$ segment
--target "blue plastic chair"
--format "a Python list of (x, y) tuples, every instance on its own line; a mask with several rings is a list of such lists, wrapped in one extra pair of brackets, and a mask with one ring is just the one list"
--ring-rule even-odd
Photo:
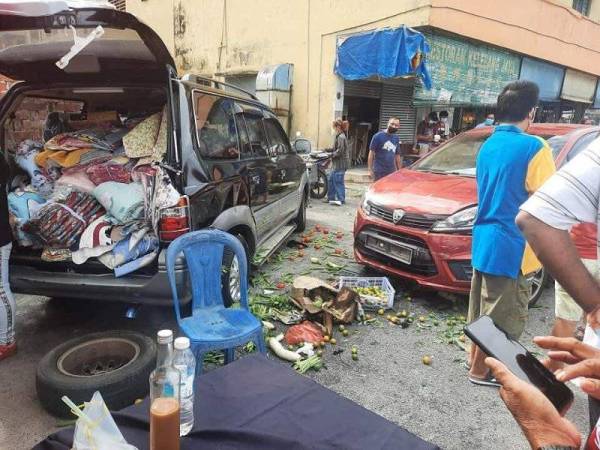
[[(167, 252), (167, 270), (172, 293), (177, 321), (180, 328), (189, 339), (197, 361), (197, 373), (201, 373), (204, 354), (209, 351), (224, 350), (226, 364), (234, 360), (234, 349), (251, 341), (255, 343), (260, 352), (266, 352), (261, 323), (249, 310), (248, 301), (248, 292), (247, 261), (244, 248), (234, 236), (216, 229), (210, 229), (188, 233), (178, 238), (169, 245)], [(240, 297), (241, 308), (225, 308), (223, 301), (221, 287), (222, 261), (225, 248), (229, 248), (238, 259), (240, 274)], [(192, 288), (192, 314), (188, 317), (181, 317), (179, 300), (175, 280), (175, 261), (182, 251), (185, 257)]]

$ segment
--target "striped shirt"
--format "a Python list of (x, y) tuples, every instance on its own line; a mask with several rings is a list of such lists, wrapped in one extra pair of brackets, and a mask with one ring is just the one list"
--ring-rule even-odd
[(522, 210), (527, 212), (548, 225), (561, 230), (569, 230), (573, 225), (586, 222), (599, 224), (600, 220), (600, 139), (596, 139), (588, 148), (562, 168), (552, 177), (526, 202), (521, 206)]

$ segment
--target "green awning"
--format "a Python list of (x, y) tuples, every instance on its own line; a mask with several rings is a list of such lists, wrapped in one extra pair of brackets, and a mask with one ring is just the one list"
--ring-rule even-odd
[(462, 106), (488, 106), (495, 105), (498, 94), (506, 84), (519, 78), (520, 57), (507, 51), (428, 31), (423, 33), (429, 43), (431, 51), (427, 58), (433, 87), (430, 91), (419, 85), (416, 89), (414, 96), (414, 106), (444, 105), (455, 107)]

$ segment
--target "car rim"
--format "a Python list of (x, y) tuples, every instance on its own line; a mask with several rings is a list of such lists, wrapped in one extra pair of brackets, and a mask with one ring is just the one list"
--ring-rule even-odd
[(540, 269), (528, 278), (528, 282), (530, 283), (531, 289), (530, 297), (530, 301), (536, 297), (543, 288), (542, 283), (543, 285), (544, 273), (544, 269)]
[(240, 273), (239, 262), (236, 255), (232, 260), (230, 269), (229, 274), (229, 284), (230, 294), (234, 302), (240, 301)]
[(140, 346), (131, 340), (120, 338), (102, 338), (82, 343), (70, 349), (60, 356), (57, 362), (57, 366), (60, 372), (66, 375), (77, 377), (88, 377), (100, 375), (116, 371), (122, 369), (130, 364), (138, 358), (140, 354)]

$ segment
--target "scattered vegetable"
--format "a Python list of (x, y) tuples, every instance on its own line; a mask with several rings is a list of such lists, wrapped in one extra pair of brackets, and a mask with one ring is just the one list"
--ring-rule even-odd
[(432, 361), (432, 360), (431, 356), (427, 355), (424, 355), (422, 359), (422, 363), (425, 365), (431, 365)]
[(337, 344), (337, 340), (335, 338), (331, 338), (330, 340), (330, 344), (332, 345), (336, 345)]
[(383, 316), (385, 312), (383, 308), (381, 308), (377, 311), (378, 315)]
[(342, 335), (345, 337), (347, 337), (349, 334), (348, 330), (344, 329), (342, 332)]
[(275, 328), (274, 324), (273, 324), (270, 322), (266, 321), (262, 321), (262, 324), (265, 329), (270, 330), (274, 330)]
[(285, 349), (280, 342), (283, 338), (283, 334), (281, 334), (276, 337), (272, 337), (268, 339), (269, 346), (276, 355), (282, 359), (292, 362), (296, 362), (300, 360), (301, 356), (295, 352)]
[(321, 358), (317, 354), (307, 358), (303, 360), (297, 360), (293, 366), (298, 372), (302, 374), (306, 373), (310, 369), (317, 371), (323, 366)]
[(358, 361), (359, 358), (358, 355), (359, 354), (353, 353), (351, 357), (352, 357), (352, 360), (357, 361)]
[(330, 342), (330, 337), (329, 335), (325, 335), (323, 339), (325, 343), (326, 342)]

